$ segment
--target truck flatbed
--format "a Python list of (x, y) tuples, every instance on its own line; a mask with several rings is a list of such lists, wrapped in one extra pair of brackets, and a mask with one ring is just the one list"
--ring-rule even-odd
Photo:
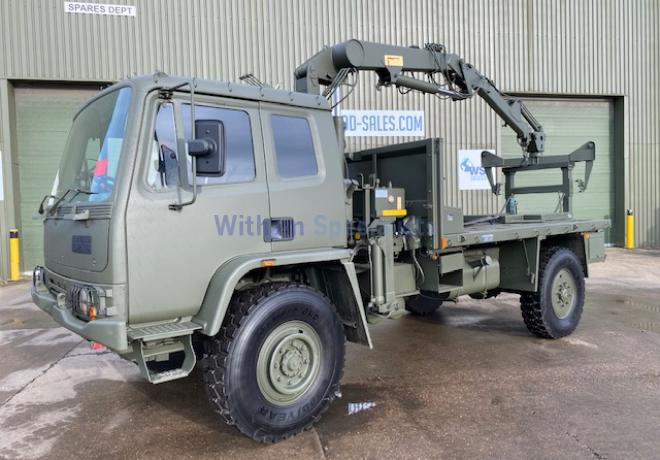
[(460, 233), (442, 235), (446, 239), (448, 248), (474, 245), (531, 238), (540, 236), (559, 235), (580, 232), (595, 232), (608, 228), (609, 220), (563, 220), (551, 222), (492, 223), (476, 223), (465, 227), (464, 231)]

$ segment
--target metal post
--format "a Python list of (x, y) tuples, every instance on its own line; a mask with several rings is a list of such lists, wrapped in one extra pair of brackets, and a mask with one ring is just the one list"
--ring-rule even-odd
[(513, 190), (515, 187), (515, 170), (504, 170), (505, 178), (505, 198), (506, 208), (505, 212), (508, 214), (517, 214), (517, 208), (513, 207)]
[(626, 220), (625, 243), (625, 249), (634, 249), (635, 245), (634, 230), (634, 214), (632, 209), (627, 209), (626, 214)]
[(384, 258), (382, 249), (378, 243), (380, 237), (372, 237), (370, 240), (370, 244), (372, 288), (372, 293), (371, 300), (377, 307), (385, 303), (384, 270)]
[(21, 279), (20, 266), (20, 250), (19, 233), (17, 229), (11, 229), (9, 233), (9, 237), (10, 241), (9, 246), (10, 272), (9, 281), (18, 281)]
[(563, 185), (562, 183), (563, 193), (563, 212), (568, 213), (572, 213), (572, 196), (573, 192), (572, 185), (572, 166), (561, 167), (562, 173), (562, 177)]

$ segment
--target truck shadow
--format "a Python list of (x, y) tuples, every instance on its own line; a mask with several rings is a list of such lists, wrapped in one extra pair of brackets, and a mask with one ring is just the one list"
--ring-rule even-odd
[(225, 424), (220, 415), (216, 414), (211, 407), (207, 398), (200, 367), (198, 365), (187, 378), (161, 384), (154, 385), (146, 381), (140, 381), (132, 383), (133, 388), (141, 393), (150, 403), (187, 420), (202, 431), (215, 433), (219, 435), (219, 440), (228, 438), (245, 439), (237, 430)]
[(445, 327), (503, 334), (510, 336), (523, 337), (530, 336), (525, 326), (518, 310), (514, 312), (512, 308), (492, 308), (485, 309), (482, 307), (464, 307), (457, 305), (444, 305), (435, 312), (428, 316), (421, 316), (407, 315), (405, 319), (409, 321), (428, 323), (445, 326)]

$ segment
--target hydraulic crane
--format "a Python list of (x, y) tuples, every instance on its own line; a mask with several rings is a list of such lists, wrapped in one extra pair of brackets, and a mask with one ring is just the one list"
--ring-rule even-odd
[[(396, 46), (353, 39), (324, 49), (313, 56), (295, 70), (295, 90), (302, 93), (320, 94), (322, 85), (326, 87), (323, 94), (327, 96), (346, 81), (349, 76), (360, 71), (374, 71), (379, 78), (378, 86), (403, 88), (446, 97), (455, 101), (465, 100), (477, 94), (493, 109), (516, 134), (523, 153), (523, 159), (504, 159), (486, 151), (482, 152), (482, 163), (494, 194), (499, 194), (501, 188), (495, 183), (493, 168), (500, 167), (505, 177), (506, 204), (513, 203), (515, 194), (543, 193), (560, 193), (563, 213), (571, 215), (573, 186), (572, 170), (576, 162), (586, 162), (585, 178), (577, 181), (580, 192), (586, 189), (595, 157), (595, 146), (593, 142), (587, 142), (570, 154), (544, 157), (545, 134), (541, 125), (520, 99), (503, 94), (490, 79), (458, 55), (447, 52), (443, 44), (427, 43), (424, 48)], [(528, 170), (553, 169), (559, 167), (562, 171), (562, 183), (554, 185), (519, 187), (514, 186), (515, 173)], [(416, 78), (415, 73), (426, 74), (426, 79)], [(507, 206), (507, 210), (514, 214), (516, 208)], [(444, 81), (437, 81), (439, 75)]]
[[(379, 76), (379, 86), (393, 86), (444, 96), (456, 101), (470, 98), (476, 94), (483, 98), (494, 111), (516, 132), (518, 140), (524, 151), (533, 157), (543, 153), (545, 136), (542, 127), (523, 103), (517, 98), (506, 96), (500, 92), (492, 81), (456, 54), (447, 53), (444, 45), (431, 43), (427, 44), (423, 48), (394, 46), (353, 39), (322, 50), (295, 70), (296, 91), (314, 94), (319, 94), (321, 84), (331, 90), (342, 84), (351, 73), (364, 70), (373, 71)], [(426, 73), (426, 81), (405, 73)], [(436, 81), (437, 76), (444, 77), (444, 83)]]

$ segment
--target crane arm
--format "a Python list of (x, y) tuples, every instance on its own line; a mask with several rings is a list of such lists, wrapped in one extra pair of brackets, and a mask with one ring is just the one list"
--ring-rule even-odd
[[(507, 96), (500, 92), (493, 82), (457, 55), (446, 52), (443, 45), (435, 44), (428, 44), (423, 48), (403, 47), (357, 40), (353, 39), (324, 49), (299, 66), (295, 72), (295, 91), (313, 94), (320, 94), (322, 85), (332, 89), (342, 84), (350, 72), (367, 70), (377, 73), (380, 86), (395, 86), (448, 97), (455, 101), (469, 98), (477, 94), (514, 130), (526, 156), (536, 157), (543, 152), (545, 135), (541, 126), (519, 99)], [(427, 74), (427, 80), (419, 79), (404, 73), (419, 72)], [(437, 76), (444, 77), (444, 84), (436, 81)]]

